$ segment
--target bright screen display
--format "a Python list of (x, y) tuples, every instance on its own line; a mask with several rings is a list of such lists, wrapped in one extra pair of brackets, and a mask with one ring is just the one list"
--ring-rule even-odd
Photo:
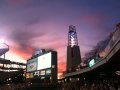
[(93, 58), (89, 63), (89, 67), (91, 67), (95, 64), (95, 60)]
[(29, 60), (27, 63), (27, 72), (29, 72), (37, 70), (37, 58), (36, 58)]
[(38, 65), (37, 70), (41, 70), (44, 69), (52, 67), (51, 66), (51, 55), (52, 57), (51, 52), (48, 53), (43, 55), (42, 55), (38, 57)]

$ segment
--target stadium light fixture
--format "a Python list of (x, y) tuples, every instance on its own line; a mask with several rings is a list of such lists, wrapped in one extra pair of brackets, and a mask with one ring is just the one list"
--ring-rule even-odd
[(0, 39), (0, 44), (3, 44), (7, 46), (7, 47), (9, 51), (9, 45), (5, 43), (5, 40), (4, 39)]
[(4, 39), (0, 39), (0, 43), (2, 44), (6, 42), (5, 41)]
[[(7, 50), (6, 47), (4, 52), (3, 50), (1, 55), (4, 55), (4, 60), (5, 58), (5, 54), (8, 50), (9, 52), (9, 45), (5, 43), (5, 40), (4, 39), (0, 39), (0, 44), (5, 44), (3, 45), (7, 46)], [(4, 68), (4, 63), (3, 66)]]

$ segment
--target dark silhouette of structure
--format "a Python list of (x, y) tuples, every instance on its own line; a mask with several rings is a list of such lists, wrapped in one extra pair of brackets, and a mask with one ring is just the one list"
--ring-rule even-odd
[(77, 35), (75, 26), (71, 25), (69, 26), (68, 39), (67, 53), (67, 72), (71, 72), (75, 70), (80, 63), (81, 61), (80, 48), (79, 50)]

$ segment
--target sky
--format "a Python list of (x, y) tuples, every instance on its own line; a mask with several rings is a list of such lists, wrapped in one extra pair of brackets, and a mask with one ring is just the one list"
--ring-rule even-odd
[(38, 48), (53, 49), (58, 52), (58, 72), (60, 73), (66, 70), (66, 57), (68, 40), (68, 35), (69, 25), (75, 25), (78, 38), (78, 42), (79, 44), (82, 57), (84, 57), (84, 54), (90, 50), (95, 46), (98, 41), (102, 40), (106, 37), (107, 37), (110, 32), (114, 30), (115, 26), (119, 21), (120, 23), (120, 0), (0, 0), (0, 39), (5, 39), (5, 42), (10, 46), (10, 50), (6, 54), (6, 58), (13, 61), (20, 62), (26, 62), (31, 56), (34, 50)]

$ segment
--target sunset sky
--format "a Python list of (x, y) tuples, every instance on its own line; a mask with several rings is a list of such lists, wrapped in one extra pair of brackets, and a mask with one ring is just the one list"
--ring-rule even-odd
[(67, 41), (69, 25), (75, 25), (78, 37), (79, 44), (82, 56), (96, 45), (97, 42), (105, 38), (114, 28), (117, 23), (120, 22), (120, 0), (0, 0), (0, 39), (5, 39), (5, 41), (10, 47), (10, 51), (6, 53), (6, 58), (14, 61), (21, 62), (26, 62), (26, 60), (30, 58), (34, 49), (39, 48), (48, 48), (56, 50), (58, 53), (58, 72), (60, 72), (65, 71), (66, 65), (66, 53), (67, 45), (68, 39)]

